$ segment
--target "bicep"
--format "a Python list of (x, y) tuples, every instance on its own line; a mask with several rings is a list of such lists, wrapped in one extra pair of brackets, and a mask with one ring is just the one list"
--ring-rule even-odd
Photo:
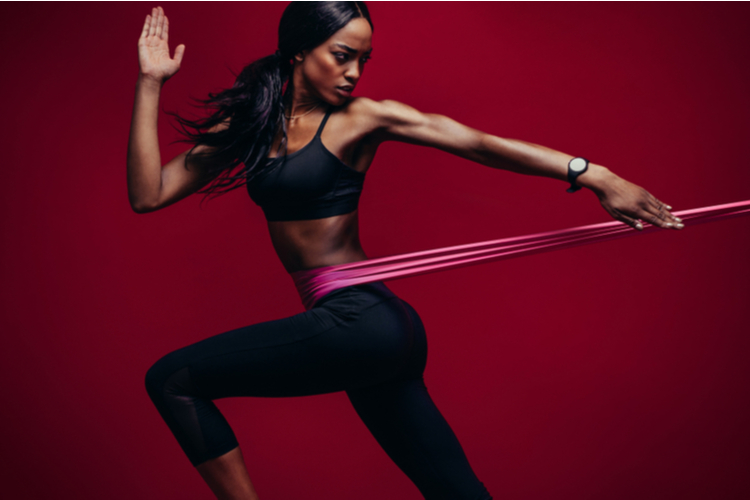
[(446, 116), (432, 113), (423, 113), (410, 106), (395, 101), (385, 100), (378, 103), (378, 136), (381, 141), (391, 140), (436, 148), (476, 162), (483, 137), (485, 133), (462, 124)]

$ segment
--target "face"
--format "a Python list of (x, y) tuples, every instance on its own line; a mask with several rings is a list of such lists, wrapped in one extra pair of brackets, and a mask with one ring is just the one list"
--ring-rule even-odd
[(342, 104), (347, 100), (362, 75), (366, 61), (370, 58), (372, 33), (369, 23), (363, 18), (354, 18), (347, 25), (335, 33), (327, 40), (313, 50), (304, 52), (295, 56), (295, 73), (299, 72), (301, 85), (311, 94), (335, 106)]

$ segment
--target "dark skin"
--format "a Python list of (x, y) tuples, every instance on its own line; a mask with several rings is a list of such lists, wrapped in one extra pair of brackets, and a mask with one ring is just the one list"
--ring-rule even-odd
[[(280, 260), (288, 272), (367, 259), (359, 240), (358, 210), (350, 213), (322, 219), (295, 221), (268, 221), (268, 227), (272, 242)], [(332, 113), (321, 135), (321, 141), (326, 148), (352, 168), (361, 172), (366, 172), (374, 157), (376, 145), (367, 149), (358, 145), (352, 136), (351, 120), (346, 119), (347, 108), (345, 104), (341, 109)], [(287, 132), (289, 154), (299, 150), (311, 141), (324, 116), (326, 103), (322, 103), (301, 119), (292, 119)], [(280, 129), (268, 155), (272, 157), (277, 156), (281, 137)]]
[[(422, 113), (407, 105), (391, 100), (376, 101), (363, 97), (355, 97), (336, 88), (347, 85), (355, 87), (361, 77), (371, 50), (372, 31), (364, 18), (355, 18), (316, 48), (294, 55), (291, 81), (293, 91), (286, 104), (288, 153), (299, 150), (311, 141), (329, 105), (334, 108), (320, 138), (324, 146), (347, 165), (360, 172), (368, 172), (380, 144), (392, 140), (436, 148), (486, 166), (524, 174), (551, 177), (567, 183), (567, 165), (572, 156), (546, 147), (518, 140), (497, 137), (463, 125), (443, 115)], [(166, 208), (212, 182), (200, 165), (186, 160), (187, 150), (162, 166), (157, 132), (158, 102), (163, 83), (178, 71), (185, 51), (185, 45), (177, 45), (173, 58), (169, 56), (168, 37), (169, 22), (160, 6), (147, 17), (138, 43), (140, 72), (138, 79), (128, 147), (127, 176), (130, 204), (138, 214)], [(358, 213), (350, 213), (322, 219), (295, 221), (268, 221), (268, 229), (276, 252), (288, 272), (368, 259), (359, 241)], [(623, 179), (602, 165), (590, 164), (588, 171), (578, 177), (577, 184), (594, 192), (605, 210), (614, 218), (636, 229), (642, 229), (642, 221), (664, 228), (682, 229), (681, 221), (670, 213), (671, 208), (642, 188)], [(222, 456), (199, 465), (197, 469), (216, 496), (221, 499), (257, 499), (238, 447)], [(281, 137), (279, 129), (268, 156), (277, 156)]]

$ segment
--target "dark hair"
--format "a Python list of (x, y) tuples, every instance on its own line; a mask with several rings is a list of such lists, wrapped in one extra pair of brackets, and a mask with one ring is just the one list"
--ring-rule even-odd
[[(196, 192), (218, 196), (249, 183), (266, 169), (265, 159), (272, 144), (277, 126), (281, 124), (283, 135), (281, 146), (286, 152), (287, 132), (287, 121), (284, 114), (284, 98), (292, 86), (290, 82), (284, 91), (285, 83), (290, 79), (292, 67), (291, 58), (302, 51), (315, 48), (355, 18), (364, 17), (373, 28), (365, 2), (290, 2), (282, 14), (278, 31), (278, 49), (275, 54), (261, 58), (249, 64), (237, 75), (233, 86), (218, 93), (208, 93), (209, 99), (194, 99), (214, 111), (206, 118), (194, 120), (186, 119), (173, 112), (167, 112), (176, 119), (185, 138), (178, 141), (194, 143), (185, 160), (189, 158), (205, 165), (207, 173), (212, 180), (207, 186)], [(214, 132), (208, 130), (230, 118), (229, 126)], [(192, 152), (199, 145), (209, 146), (212, 150), (201, 152)], [(230, 172), (241, 164), (245, 164), (235, 176)], [(186, 126), (196, 130), (192, 133)]]

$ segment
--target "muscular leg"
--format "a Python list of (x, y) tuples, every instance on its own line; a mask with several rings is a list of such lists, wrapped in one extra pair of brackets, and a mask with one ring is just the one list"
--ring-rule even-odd
[(491, 500), (491, 496), (474, 473), (457, 438), (429, 395), (422, 376), (426, 363), (427, 345), (424, 327), (417, 313), (406, 301), (399, 301), (407, 312), (414, 331), (412, 355), (405, 370), (399, 378), (370, 386), (347, 390), (347, 394), (356, 411), (375, 438), (387, 454), (417, 487), (427, 500)]
[(146, 388), (157, 409), (191, 462), (219, 498), (257, 498), (242, 461), (235, 434), (212, 400), (240, 396), (275, 397), (319, 394), (372, 385), (382, 381), (397, 378), (411, 352), (412, 336), (408, 318), (395, 299), (370, 287), (369, 291), (344, 289), (333, 292), (320, 301), (322, 305), (294, 316), (243, 327), (208, 338), (165, 355), (150, 368), (146, 375)]
[(221, 398), (249, 396), (264, 397), (298, 396), (346, 391), (356, 410), (380, 444), (429, 500), (450, 499), (487, 500), (490, 496), (474, 475), (456, 438), (428, 395), (422, 379), (427, 354), (424, 327), (414, 309), (384, 287), (371, 284), (337, 290), (324, 297), (313, 309), (290, 317), (247, 326), (208, 338), (168, 354), (154, 364), (146, 374), (146, 387), (155, 405), (191, 462), (199, 471), (216, 495), (222, 499), (257, 499), (246, 472), (234, 433), (212, 400)]
[(456, 436), (431, 399), (424, 384), (423, 378), (389, 382), (368, 388), (346, 391), (349, 398), (358, 414), (386, 453), (417, 487), (426, 500), (491, 500), (490, 495), (474, 473)]
[(219, 500), (258, 500), (259, 498), (250, 480), (240, 448), (237, 447), (227, 453), (198, 465), (196, 469)]

